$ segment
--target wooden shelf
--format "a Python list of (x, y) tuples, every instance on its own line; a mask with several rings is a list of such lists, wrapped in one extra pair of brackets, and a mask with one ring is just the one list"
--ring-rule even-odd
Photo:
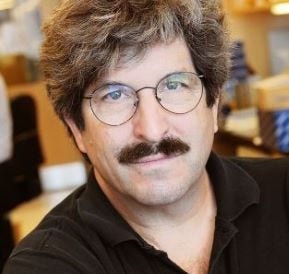
[(269, 0), (262, 0), (264, 1), (258, 0), (227, 0), (228, 3), (227, 3), (230, 9), (233, 13), (242, 14), (250, 14), (257, 13), (268, 12), (270, 11), (270, 7)]
[(265, 7), (259, 6), (261, 7), (234, 7), (233, 11), (234, 13), (243, 14), (249, 14), (265, 12), (270, 12), (270, 8), (269, 7)]

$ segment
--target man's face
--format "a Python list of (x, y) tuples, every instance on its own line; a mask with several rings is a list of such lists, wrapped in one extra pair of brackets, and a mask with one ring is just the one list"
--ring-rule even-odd
[[(167, 111), (160, 106), (156, 99), (153, 89), (145, 88), (138, 93), (139, 103), (137, 110), (132, 119), (119, 126), (110, 126), (99, 121), (91, 111), (88, 100), (83, 101), (83, 112), (85, 124), (85, 131), (79, 131), (72, 121), (67, 121), (72, 130), (78, 146), (81, 151), (87, 154), (93, 165), (95, 176), (101, 187), (112, 202), (119, 203), (126, 201), (133, 201), (143, 205), (166, 205), (176, 202), (192, 193), (195, 187), (203, 181), (205, 176), (205, 165), (211, 150), (214, 134), (217, 130), (217, 102), (212, 108), (208, 108), (206, 104), (205, 91), (199, 104), (194, 110), (185, 114), (175, 114)], [(158, 44), (149, 49), (141, 60), (133, 60), (121, 67), (110, 71), (103, 81), (112, 82), (124, 83), (137, 89), (144, 87), (154, 87), (165, 76), (176, 71), (191, 72), (196, 72), (187, 47), (183, 40), (178, 39), (169, 44)], [(169, 138), (169, 149), (171, 140), (180, 139), (182, 148), (167, 154), (159, 152), (142, 157), (130, 158), (122, 162), (120, 154), (128, 148), (132, 153), (137, 145), (148, 144), (155, 147), (165, 138)]]

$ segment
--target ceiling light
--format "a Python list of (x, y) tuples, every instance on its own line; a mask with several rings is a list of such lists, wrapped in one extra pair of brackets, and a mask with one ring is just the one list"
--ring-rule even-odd
[(276, 15), (280, 15), (289, 14), (289, 1), (281, 0), (275, 1), (277, 0), (271, 2), (274, 2), (271, 5), (271, 12)]
[(14, 5), (14, 0), (0, 0), (0, 10), (4, 10), (11, 9)]

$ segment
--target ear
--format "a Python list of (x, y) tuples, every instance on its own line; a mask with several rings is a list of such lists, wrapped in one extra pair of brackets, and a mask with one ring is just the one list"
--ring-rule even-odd
[(217, 97), (213, 106), (212, 107), (213, 122), (214, 124), (214, 132), (215, 134), (218, 130), (218, 120), (219, 104), (219, 97)]
[(78, 148), (81, 152), (86, 153), (86, 148), (84, 144), (83, 137), (83, 131), (80, 130), (76, 125), (74, 121), (68, 118), (64, 118), (66, 124), (67, 124), (71, 131), (74, 138), (76, 144)]

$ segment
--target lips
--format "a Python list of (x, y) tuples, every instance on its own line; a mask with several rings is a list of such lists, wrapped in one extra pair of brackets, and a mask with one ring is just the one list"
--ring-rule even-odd
[(167, 160), (169, 160), (178, 156), (182, 154), (181, 153), (177, 153), (173, 155), (166, 155), (162, 153), (160, 153), (153, 155), (144, 157), (142, 158), (137, 159), (134, 161), (130, 163), (133, 164), (155, 164), (163, 162)]

